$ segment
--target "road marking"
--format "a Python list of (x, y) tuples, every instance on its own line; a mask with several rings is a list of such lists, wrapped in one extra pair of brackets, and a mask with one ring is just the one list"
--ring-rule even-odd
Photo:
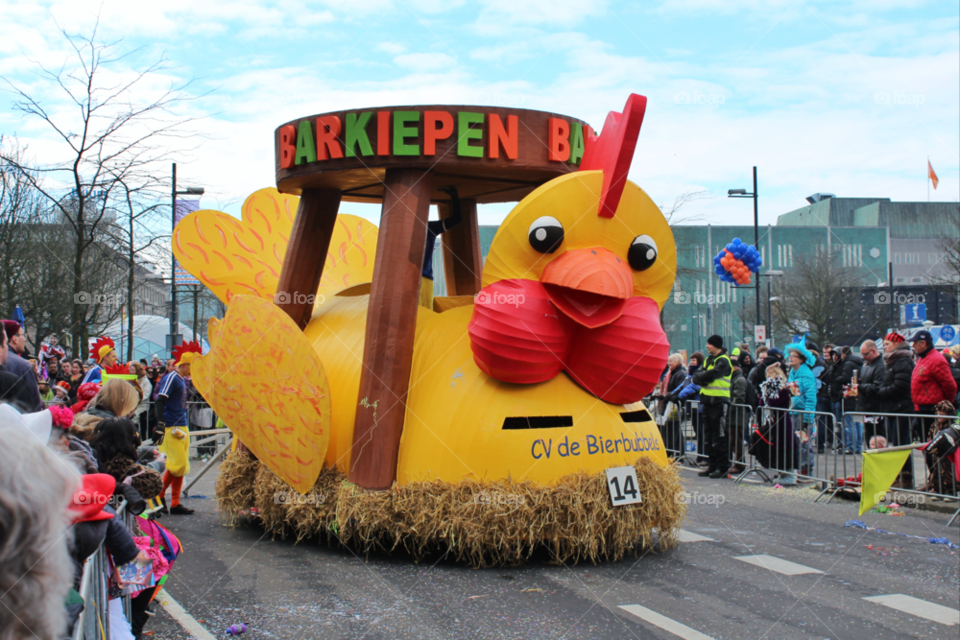
[(880, 604), (896, 610), (946, 625), (960, 625), (960, 611), (944, 606), (902, 594), (892, 594), (862, 598), (866, 600)]
[(167, 612), (190, 634), (199, 640), (216, 640), (216, 637), (210, 633), (195, 619), (191, 616), (165, 590), (161, 589), (156, 598)]
[(685, 640), (712, 640), (714, 639), (692, 628), (682, 624), (649, 609), (639, 605), (621, 605), (620, 608), (645, 621)]
[(777, 572), (786, 575), (817, 574), (823, 573), (822, 571), (808, 567), (772, 556), (768, 555), (754, 555), (750, 556), (745, 556), (735, 557), (735, 559)]
[(686, 542), (715, 541), (714, 539), (686, 530), (680, 529), (678, 537), (679, 542)]

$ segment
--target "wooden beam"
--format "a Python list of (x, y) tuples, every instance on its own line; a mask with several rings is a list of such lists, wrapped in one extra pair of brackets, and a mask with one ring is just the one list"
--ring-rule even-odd
[(363, 360), (351, 455), (350, 482), (371, 491), (389, 489), (395, 480), (399, 445), (405, 416), (405, 406), (412, 364), (419, 291), (431, 192), (430, 175), (422, 169), (388, 169), (385, 178), (385, 190), (367, 319)]
[[(443, 249), (445, 278), (448, 296), (478, 294), (481, 288), (482, 259), (476, 201), (472, 199), (461, 200), (462, 219), (461, 223), (441, 235)], [(451, 216), (450, 205), (441, 203), (438, 208), (441, 219)]]
[(320, 282), (341, 199), (341, 191), (334, 189), (305, 189), (302, 193), (286, 253), (277, 289), (276, 303), (283, 310), (304, 330), (311, 318), (314, 305), (312, 301)]

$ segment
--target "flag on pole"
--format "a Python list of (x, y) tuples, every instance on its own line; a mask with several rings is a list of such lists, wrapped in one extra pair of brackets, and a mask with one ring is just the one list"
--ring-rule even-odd
[(883, 499), (895, 479), (902, 469), (906, 460), (912, 454), (912, 449), (905, 449), (873, 453), (865, 452), (863, 459), (861, 497), (859, 515), (862, 515)]
[(933, 188), (936, 190), (939, 182), (938, 178), (928, 158), (928, 178), (932, 183)]

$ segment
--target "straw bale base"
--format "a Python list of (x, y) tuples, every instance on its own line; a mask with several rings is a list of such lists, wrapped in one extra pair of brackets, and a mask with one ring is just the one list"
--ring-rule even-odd
[(616, 560), (652, 547), (662, 550), (673, 546), (685, 513), (678, 473), (672, 465), (664, 468), (644, 457), (635, 463), (642, 504), (612, 507), (604, 474), (574, 473), (549, 486), (507, 479), (483, 482), (468, 480), (455, 484), (438, 481), (412, 483), (377, 492), (366, 491), (350, 483), (344, 473), (326, 467), (309, 493), (301, 496), (245, 451), (230, 452), (221, 469), (216, 495), (221, 512), (232, 525), (255, 513), (267, 531), (276, 536), (323, 540), (365, 552), (403, 550), (417, 560), (440, 553), (453, 561), (479, 567), (522, 564), (540, 549), (548, 552), (551, 561), (564, 564)]

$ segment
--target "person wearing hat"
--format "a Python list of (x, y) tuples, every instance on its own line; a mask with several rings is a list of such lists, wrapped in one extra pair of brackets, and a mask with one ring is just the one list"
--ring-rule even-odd
[(42, 379), (38, 381), (38, 387), (42, 400), (46, 406), (53, 402), (55, 398), (55, 395), (51, 387), (49, 379)]
[[(920, 330), (911, 339), (917, 359), (911, 380), (911, 394), (915, 408), (919, 414), (933, 414), (936, 405), (944, 401), (952, 402), (957, 394), (957, 384), (943, 355), (934, 348), (934, 342), (929, 330)], [(926, 434), (933, 427), (934, 417), (920, 418), (922, 426), (922, 433)]]
[(100, 337), (92, 346), (90, 352), (90, 357), (94, 363), (86, 373), (81, 383), (96, 382), (102, 382), (102, 369), (105, 367), (111, 367), (116, 364), (118, 357), (115, 350), (115, 344), (109, 337)]
[(703, 365), (693, 376), (693, 382), (700, 387), (700, 404), (702, 408), (701, 424), (704, 436), (704, 445), (708, 458), (708, 467), (697, 475), (718, 479), (726, 476), (730, 466), (728, 453), (725, 422), (727, 408), (730, 402), (731, 386), (733, 367), (723, 343), (722, 336), (712, 335), (707, 340), (707, 349), (709, 356)]
[(23, 409), (30, 412), (37, 412), (43, 410), (44, 404), (40, 396), (38, 379), (31, 364), (20, 355), (24, 352), (25, 339), (23, 329), (18, 322), (11, 320), (3, 320), (4, 330), (3, 340), (5, 344), (2, 348), (6, 359), (0, 363), (0, 369), (14, 375), (19, 380), (17, 395), (24, 404)]
[[(201, 352), (200, 345), (196, 342), (187, 342), (175, 348), (173, 353), (176, 358), (175, 370), (167, 374), (161, 381), (156, 400), (157, 430), (163, 433), (159, 449), (167, 458), (161, 498), (165, 502), (162, 511), (172, 514), (185, 515), (191, 514), (195, 511), (181, 504), (180, 499), (183, 478), (189, 471), (189, 434), (187, 405), (188, 393), (186, 379), (190, 377), (190, 364)], [(171, 501), (168, 509), (164, 498), (168, 486), (171, 490)]]
[[(883, 341), (883, 358), (885, 365), (885, 376), (878, 389), (878, 396), (881, 401), (881, 410), (886, 413), (907, 415), (886, 417), (886, 437), (891, 447), (911, 444), (911, 425), (913, 421), (909, 414), (915, 413), (911, 395), (911, 383), (914, 367), (913, 355), (910, 345), (902, 335), (894, 331), (886, 335)], [(900, 477), (898, 487), (913, 489), (912, 458), (908, 458)]]
[[(791, 343), (785, 348), (789, 370), (788, 381), (792, 395), (790, 407), (792, 423), (795, 433), (802, 436), (802, 434), (814, 435), (815, 415), (817, 404), (817, 385), (813, 371), (817, 358), (804, 343)], [(810, 475), (812, 463), (811, 441), (800, 444), (800, 468), (804, 475)], [(782, 485), (795, 485), (797, 481), (795, 470), (787, 470), (780, 474), (779, 481)]]

